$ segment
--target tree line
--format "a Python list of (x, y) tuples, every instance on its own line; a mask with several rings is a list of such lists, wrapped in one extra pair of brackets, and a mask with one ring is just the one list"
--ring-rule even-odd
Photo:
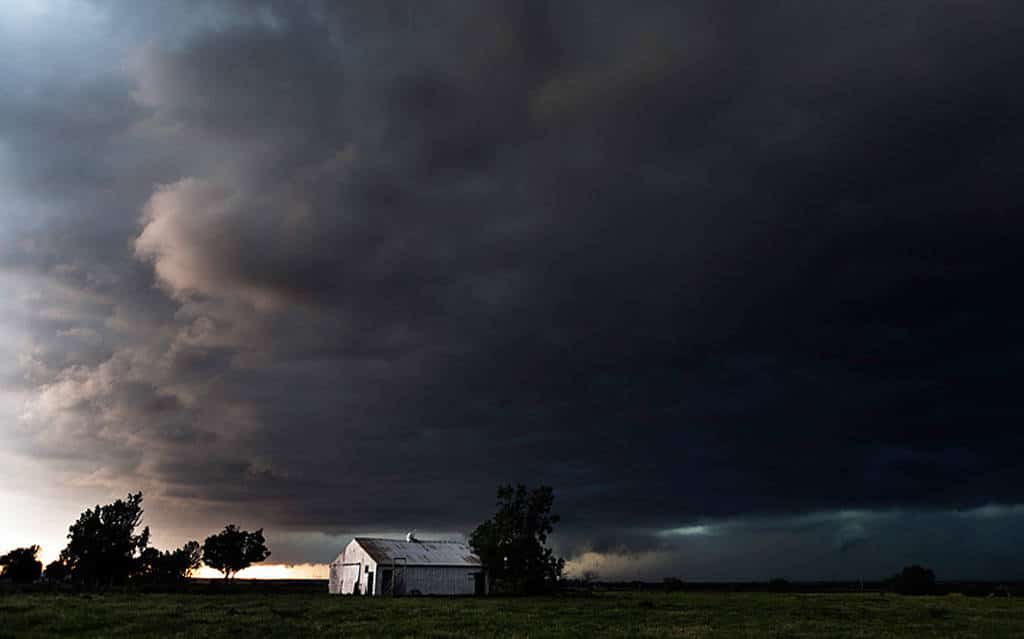
[(41, 579), (54, 583), (68, 583), (87, 588), (99, 588), (140, 583), (168, 585), (184, 582), (203, 564), (221, 572), (226, 580), (231, 580), (238, 571), (264, 560), (270, 555), (261, 529), (250, 532), (229, 524), (221, 531), (206, 538), (201, 546), (198, 541), (190, 541), (175, 550), (160, 550), (150, 545), (150, 528), (143, 525), (142, 493), (138, 492), (108, 504), (85, 510), (69, 528), (67, 544), (57, 559), (44, 568), (38, 559), (39, 545), (15, 549), (0, 557), (0, 579), (7, 579), (17, 583), (32, 583)]
[[(228, 581), (239, 571), (269, 557), (262, 529), (250, 532), (229, 524), (221, 531), (206, 538), (203, 544), (191, 540), (174, 550), (160, 550), (150, 545), (150, 529), (143, 525), (142, 493), (138, 492), (109, 504), (85, 510), (69, 529), (67, 545), (57, 559), (44, 568), (37, 558), (40, 546), (18, 548), (0, 557), (0, 577), (19, 583), (31, 583), (41, 579), (55, 583), (71, 583), (88, 589), (131, 584), (174, 584), (184, 582), (203, 564), (220, 571)], [(532, 594), (552, 590), (559, 584), (565, 563), (546, 544), (560, 518), (552, 512), (554, 493), (550, 485), (530, 489), (521, 485), (501, 485), (497, 491), (497, 512), (469, 534), (469, 544), (486, 568), (491, 592), (501, 593)]]

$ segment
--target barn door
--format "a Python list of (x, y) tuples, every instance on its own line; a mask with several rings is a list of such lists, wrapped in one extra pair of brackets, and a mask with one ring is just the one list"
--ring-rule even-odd
[(394, 595), (404, 595), (406, 592), (406, 569), (406, 561), (403, 557), (393, 560), (392, 593)]
[(361, 564), (357, 563), (347, 564), (342, 566), (342, 594), (355, 594), (359, 586), (360, 576)]

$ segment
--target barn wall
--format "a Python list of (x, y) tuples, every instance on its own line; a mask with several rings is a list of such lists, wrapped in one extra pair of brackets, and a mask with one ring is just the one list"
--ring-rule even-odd
[[(362, 548), (359, 544), (353, 541), (347, 546), (345, 550), (330, 566), (329, 592), (333, 594), (352, 594), (356, 583), (359, 583), (360, 594), (366, 595), (368, 573), (365, 571), (368, 566), (371, 574), (378, 572), (376, 562)], [(375, 575), (373, 587), (375, 592), (379, 592), (378, 579)]]
[(340, 563), (337, 559), (331, 563), (329, 567), (329, 594), (341, 594), (341, 568)]
[(405, 569), (405, 581), (406, 593), (410, 593), (414, 590), (418, 590), (423, 595), (473, 595), (475, 591), (475, 581), (473, 575), (481, 571), (479, 567), (411, 566)]

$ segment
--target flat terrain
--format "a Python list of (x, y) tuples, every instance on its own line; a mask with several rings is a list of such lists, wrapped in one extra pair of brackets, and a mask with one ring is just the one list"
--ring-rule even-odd
[(217, 594), (124, 594), (90, 595), (37, 593), (0, 595), (0, 638), (17, 637), (370, 637), (898, 637), (1024, 637), (1024, 598), (973, 598), (961, 596), (910, 597), (888, 594), (658, 593), (598, 593), (563, 597), (464, 599), (429, 598), (377, 599), (329, 596), (325, 593), (251, 593)]

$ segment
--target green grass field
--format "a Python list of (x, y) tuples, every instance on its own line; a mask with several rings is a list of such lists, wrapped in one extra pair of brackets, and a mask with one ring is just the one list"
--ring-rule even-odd
[(174, 594), (75, 595), (71, 594), (9, 594), (0, 596), (0, 637), (353, 637), (895, 637), (1024, 637), (1024, 600), (1017, 598), (971, 598), (958, 595), (918, 598), (887, 594), (650, 593), (608, 593), (542, 598), (445, 599), (437, 598), (374, 599), (330, 596), (325, 593)]

